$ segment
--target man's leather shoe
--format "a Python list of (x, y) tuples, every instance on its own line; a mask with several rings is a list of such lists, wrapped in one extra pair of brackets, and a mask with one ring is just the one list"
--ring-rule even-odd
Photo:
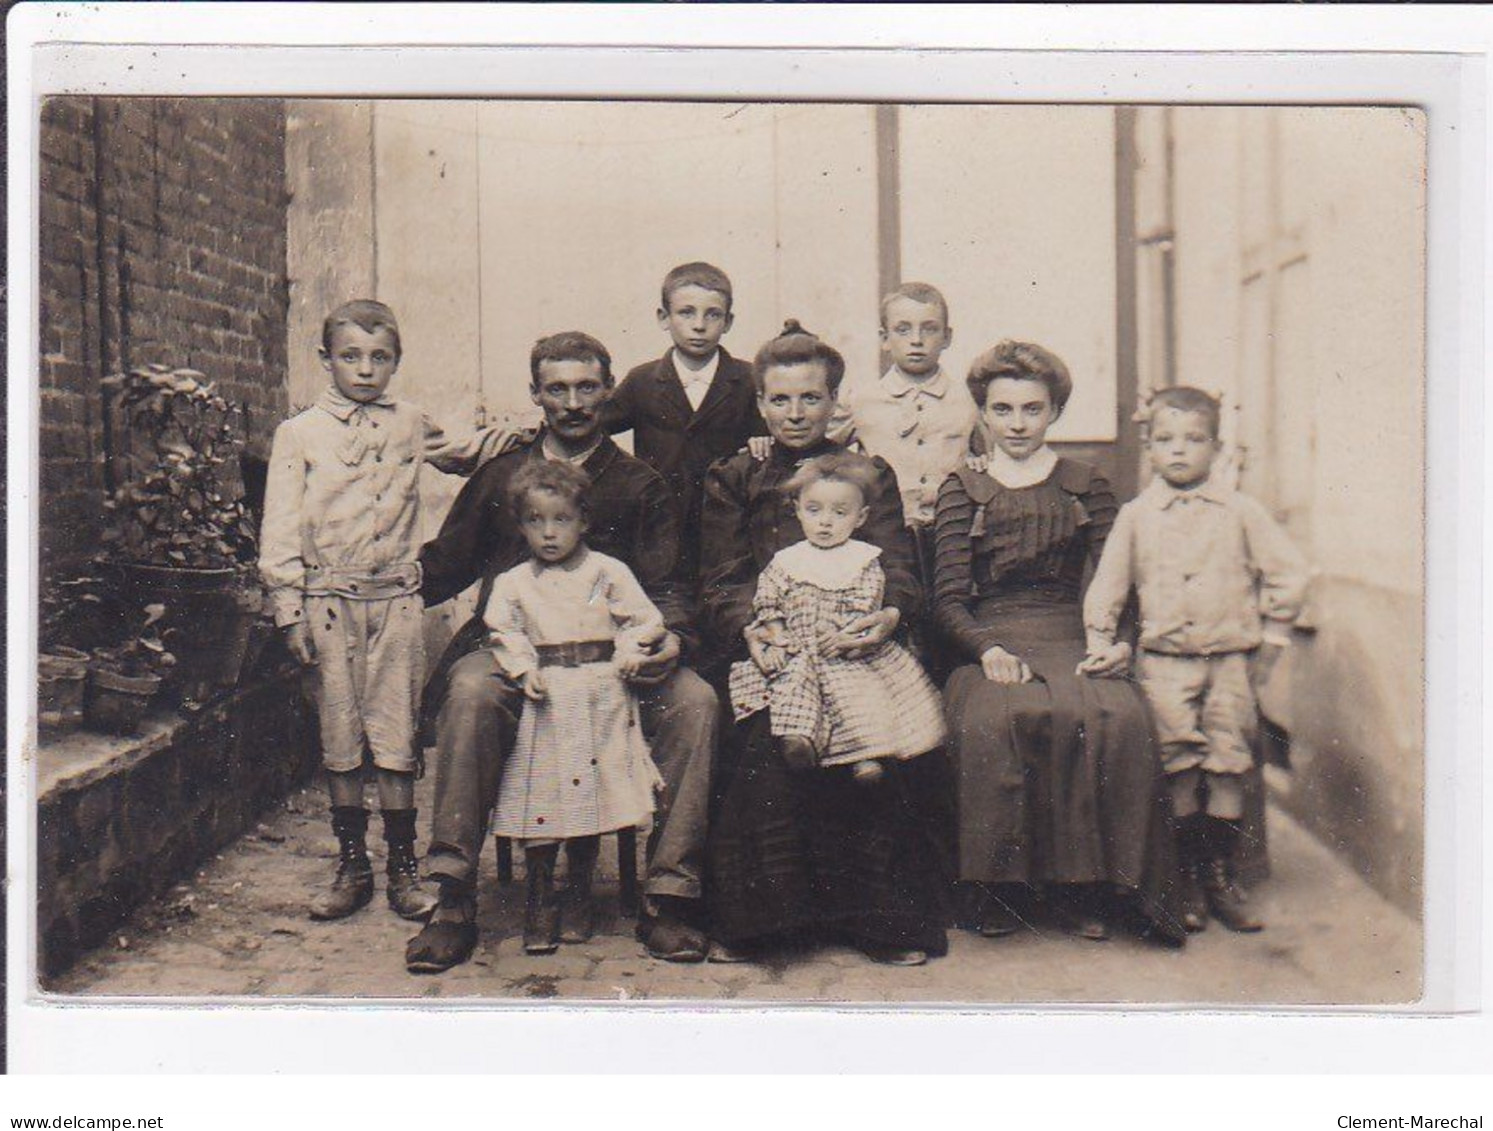
[(440, 902), (432, 918), (418, 934), (408, 941), (406, 952), (406, 966), (411, 973), (439, 973), (468, 961), (474, 953), (478, 939), (475, 900), (472, 896), (449, 890), (443, 885)]
[(703, 961), (706, 957), (708, 943), (703, 933), (667, 915), (653, 915), (639, 918), (637, 934), (650, 957), (665, 961), (686, 963)]

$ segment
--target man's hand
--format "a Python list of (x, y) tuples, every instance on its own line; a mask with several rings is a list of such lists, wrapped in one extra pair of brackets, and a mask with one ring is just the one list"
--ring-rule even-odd
[(790, 656), (798, 651), (797, 645), (789, 637), (785, 623), (781, 621), (770, 621), (759, 624), (749, 625), (742, 633), (751, 659), (763, 674), (770, 677), (776, 674), (785, 666)]
[(651, 636), (640, 639), (638, 643), (644, 653), (634, 672), (627, 677), (628, 684), (640, 687), (653, 687), (665, 682), (677, 668), (681, 652), (679, 636), (661, 627)]
[(900, 622), (900, 611), (893, 606), (857, 618), (837, 632), (827, 634), (820, 639), (821, 654), (829, 658), (860, 659), (872, 654), (892, 636)]
[(1273, 671), (1285, 650), (1285, 645), (1267, 640), (1260, 645), (1254, 656), (1250, 669), (1251, 686), (1257, 690), (1268, 682)]
[(524, 696), (532, 702), (543, 702), (547, 697), (547, 682), (539, 668), (534, 668), (524, 674), (521, 685)]
[(965, 456), (965, 464), (968, 469), (978, 474), (983, 473), (987, 470), (990, 458), (987, 454), (974, 454), (972, 453)]
[(1132, 654), (1130, 644), (1123, 642), (1115, 642), (1104, 648), (1091, 652), (1081, 661), (1076, 670), (1076, 674), (1100, 678), (1122, 678), (1128, 670)]
[(981, 655), (981, 665), (986, 678), (992, 682), (1007, 684), (1031, 682), (1033, 677), (1030, 668), (1018, 658), (999, 646), (994, 646)]
[(755, 461), (762, 462), (768, 459), (772, 448), (773, 441), (771, 436), (755, 436), (750, 438), (747, 443), (747, 450)]
[(287, 647), (296, 660), (303, 666), (314, 666), (317, 661), (310, 631), (304, 621), (298, 621), (283, 627)]

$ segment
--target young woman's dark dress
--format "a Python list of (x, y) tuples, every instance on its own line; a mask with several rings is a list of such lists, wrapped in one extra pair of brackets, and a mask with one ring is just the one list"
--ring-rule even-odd
[[(1012, 490), (984, 474), (963, 470), (945, 480), (938, 498), (935, 525), (935, 617), (965, 660), (946, 683), (945, 701), (958, 783), (958, 846), (960, 879), (988, 883), (1113, 884), (1138, 894), (1144, 916), (1178, 938), (1182, 932), (1170, 907), (1172, 854), (1159, 759), (1140, 694), (1130, 681), (1081, 677), (1074, 671), (1086, 653), (1080, 596), (1087, 563), (1097, 560), (1118, 508), (1107, 481), (1090, 466), (1061, 457), (1046, 481)], [(984, 677), (980, 655), (996, 644), (1026, 662), (1035, 679), (1026, 684), (998, 684)]]
[[(873, 787), (855, 783), (848, 767), (789, 770), (775, 747), (766, 710), (726, 730), (717, 778), (718, 800), (710, 826), (711, 935), (729, 946), (748, 946), (803, 931), (840, 932), (860, 942), (942, 955), (946, 950), (944, 889), (949, 866), (939, 840), (952, 821), (947, 759), (941, 750), (885, 765), (886, 776)], [(838, 449), (828, 442), (798, 453), (777, 446), (765, 463), (742, 454), (714, 465), (705, 482), (703, 610), (707, 633), (736, 658), (746, 654), (741, 639), (758, 575), (777, 551), (803, 539), (791, 502), (779, 490), (803, 460)], [(905, 526), (894, 473), (878, 459), (881, 480), (859, 537), (882, 548), (888, 601), (910, 618), (919, 602), (911, 539)]]

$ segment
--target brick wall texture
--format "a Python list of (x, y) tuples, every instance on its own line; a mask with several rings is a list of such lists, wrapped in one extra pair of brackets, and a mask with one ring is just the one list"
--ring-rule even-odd
[(285, 111), (279, 100), (57, 97), (44, 102), (40, 119), (39, 288), (41, 554), (43, 570), (81, 567), (96, 546), (106, 482), (107, 433), (100, 382), (106, 374), (150, 362), (197, 368), (246, 409), (251, 454), (266, 457), (274, 426), (287, 412)]

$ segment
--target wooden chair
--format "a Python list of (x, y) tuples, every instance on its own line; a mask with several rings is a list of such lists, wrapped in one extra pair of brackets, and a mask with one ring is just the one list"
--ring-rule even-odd
[[(639, 907), (636, 829), (628, 828), (616, 831), (619, 874), (619, 904), (623, 916), (636, 917)], [(494, 839), (497, 857), (498, 879), (500, 884), (510, 884), (513, 880), (513, 855), (512, 840), (495, 834)]]

